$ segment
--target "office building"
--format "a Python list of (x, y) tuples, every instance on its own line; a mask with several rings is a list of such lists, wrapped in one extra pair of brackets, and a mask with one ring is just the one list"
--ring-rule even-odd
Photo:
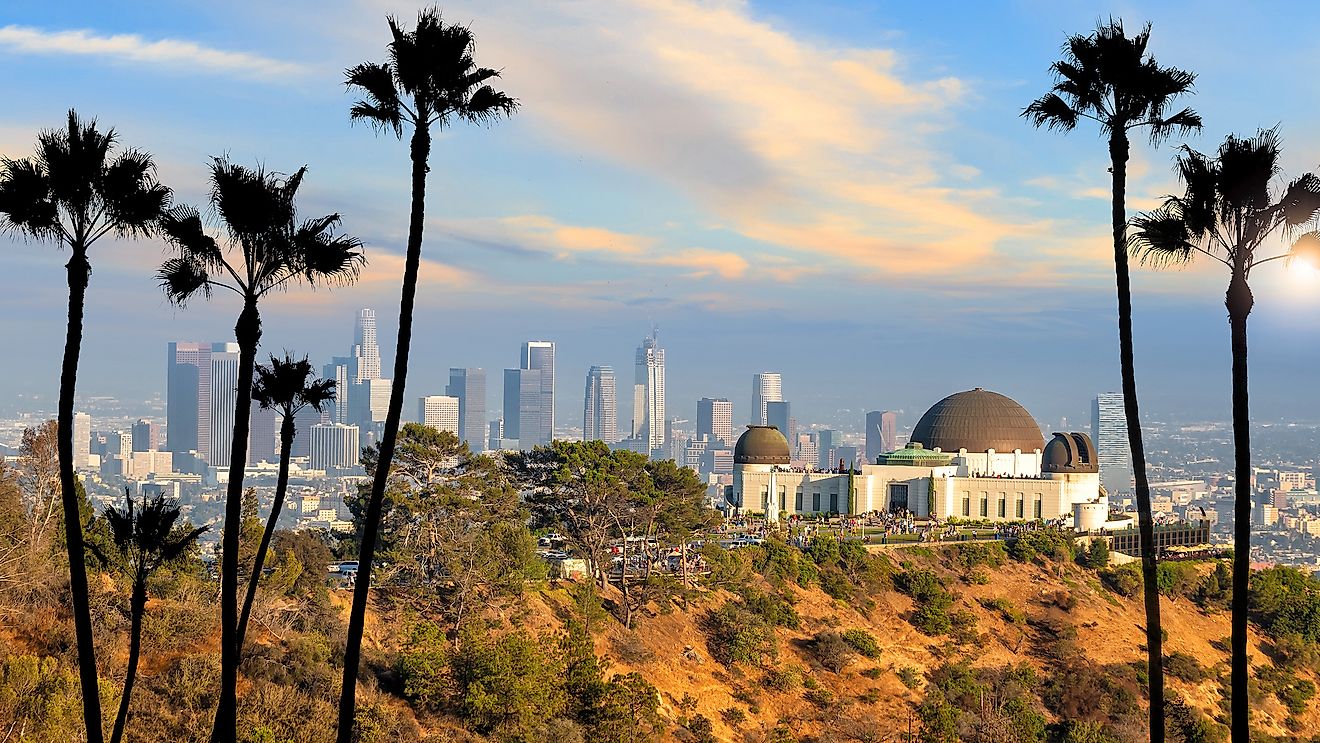
[(360, 309), (356, 317), (353, 351), (353, 357), (356, 361), (355, 377), (353, 381), (358, 382), (369, 379), (375, 379), (381, 377), (381, 362), (377, 340), (375, 311), (371, 309)]
[(824, 469), (838, 466), (835, 449), (841, 442), (839, 430), (824, 429), (814, 433), (814, 439), (818, 452), (817, 466)]
[(274, 408), (263, 408), (254, 401), (251, 409), (249, 434), (248, 463), (253, 464), (262, 462), (277, 463), (279, 459), (279, 436), (278, 432), (280, 416)]
[(555, 427), (555, 343), (547, 341), (528, 341), (522, 345), (520, 357), (520, 368), (539, 372), (540, 394), (541, 398), (537, 406), (542, 418), (538, 429), (540, 433), (535, 443), (540, 444), (548, 444), (553, 439)]
[(326, 408), (327, 416), (330, 422), (347, 424), (350, 420), (350, 403), (351, 387), (357, 380), (357, 358), (340, 356), (334, 357), (323, 368), (322, 378), (335, 381), (335, 398)]
[(449, 431), (457, 437), (459, 433), (460, 411), (459, 399), (452, 396), (431, 395), (420, 397), (418, 404), (418, 422), (441, 431)]
[(1128, 437), (1123, 395), (1119, 393), (1101, 393), (1092, 400), (1091, 434), (1098, 450), (1102, 484), (1109, 493), (1131, 492), (1133, 475), (1131, 460), (1131, 451)]
[(503, 419), (496, 419), (489, 422), (488, 430), (487, 447), (488, 451), (498, 451), (501, 447), (501, 443), (504, 438), (504, 430)]
[(752, 386), (752, 400), (750, 412), (752, 425), (767, 425), (767, 402), (782, 401), (782, 382), (780, 373), (768, 372), (754, 374)]
[(699, 438), (703, 436), (724, 447), (730, 447), (734, 441), (733, 430), (733, 416), (732, 403), (724, 398), (702, 398), (697, 402), (696, 435)]
[(237, 343), (217, 343), (212, 345), (210, 356), (210, 425), (209, 448), (205, 455), (206, 462), (212, 467), (229, 468), (232, 451), (234, 418), (238, 392), (239, 347)]
[(485, 370), (481, 368), (450, 368), (446, 395), (458, 399), (458, 437), (466, 442), (472, 452), (479, 453), (486, 448), (487, 425), (486, 414), (487, 383)]
[(611, 444), (617, 442), (617, 397), (615, 373), (611, 366), (592, 366), (587, 373), (584, 397), (584, 408), (583, 441), (599, 440)]
[(350, 424), (358, 426), (362, 435), (366, 437), (386, 420), (391, 390), (391, 380), (377, 377), (364, 379), (351, 385), (350, 397)]
[(78, 412), (73, 415), (73, 465), (75, 469), (83, 469), (91, 466), (91, 441), (92, 437), (91, 418), (89, 414)]
[(865, 423), (865, 454), (867, 462), (873, 464), (880, 455), (897, 450), (896, 413), (892, 411), (872, 411), (867, 413)]
[(550, 438), (544, 427), (546, 418), (542, 414), (541, 406), (544, 399), (541, 371), (534, 369), (504, 369), (503, 423), (502, 441), (517, 440), (521, 449), (530, 451), (534, 446), (548, 444)]
[(361, 458), (359, 439), (359, 432), (356, 426), (328, 423), (311, 425), (310, 465), (312, 469), (325, 470), (339, 470), (350, 469), (358, 466)]
[(163, 430), (160, 424), (141, 419), (131, 427), (132, 451), (149, 451), (162, 449)]
[(167, 354), (166, 449), (180, 456), (193, 451), (204, 458), (210, 450), (211, 379), (211, 344), (179, 341), (169, 343)]
[(789, 402), (781, 400), (766, 401), (766, 421), (765, 425), (774, 426), (787, 438), (794, 437), (796, 433), (790, 424), (791, 420), (791, 407)]
[(658, 343), (658, 330), (653, 329), (652, 334), (644, 339), (635, 354), (634, 400), (632, 435), (649, 453), (663, 447), (666, 442), (665, 431), (666, 410), (665, 387), (665, 353)]

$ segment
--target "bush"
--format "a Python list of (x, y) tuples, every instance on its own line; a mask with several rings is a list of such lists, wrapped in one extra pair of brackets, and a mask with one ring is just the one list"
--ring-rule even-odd
[(744, 663), (758, 665), (777, 656), (777, 645), (773, 627), (760, 616), (729, 602), (709, 614), (704, 623), (708, 638), (708, 650), (712, 656), (725, 665)]
[(944, 587), (939, 577), (933, 571), (922, 569), (902, 571), (895, 579), (895, 585), (899, 590), (913, 598), (919, 605), (909, 620), (915, 626), (923, 632), (930, 635), (937, 635), (949, 632), (953, 625), (949, 612), (953, 602), (952, 597)]
[(1108, 541), (1103, 538), (1093, 538), (1090, 542), (1085, 552), (1079, 556), (1079, 561), (1087, 567), (1093, 569), (1097, 570), (1108, 566), (1110, 555), (1110, 549)]
[(915, 689), (920, 685), (922, 680), (919, 672), (917, 668), (912, 666), (905, 666), (897, 671), (897, 675), (901, 682), (909, 689)]
[(811, 644), (813, 652), (822, 666), (834, 672), (838, 673), (855, 661), (858, 655), (852, 646), (839, 631), (828, 630), (819, 633), (814, 637)]
[(1198, 573), (1195, 563), (1175, 561), (1162, 561), (1157, 563), (1156, 581), (1158, 589), (1161, 595), (1173, 597), (1190, 596), (1197, 590), (1199, 581)]
[(731, 727), (736, 728), (740, 727), (747, 719), (746, 713), (742, 709), (735, 707), (730, 707), (720, 711), (721, 718), (725, 723)]
[(1016, 538), (1008, 541), (1007, 554), (1018, 562), (1030, 562), (1039, 556), (1059, 561), (1072, 561), (1076, 556), (1072, 536), (1053, 529), (1037, 529), (1024, 532)]
[(1205, 668), (1191, 655), (1181, 652), (1174, 652), (1164, 658), (1164, 671), (1169, 675), (1189, 683), (1199, 683), (1209, 676)]
[(970, 570), (982, 566), (993, 568), (998, 568), (1005, 562), (1006, 552), (1002, 542), (994, 541), (994, 542), (958, 544), (955, 548), (955, 563), (965, 570)]
[(807, 690), (803, 695), (805, 700), (822, 709), (827, 708), (833, 705), (835, 701), (835, 695), (827, 689), (821, 688)]
[(1101, 569), (1099, 575), (1102, 585), (1117, 594), (1129, 598), (1139, 595), (1142, 591), (1143, 580), (1139, 563), (1129, 563), (1124, 565)]
[(742, 607), (747, 611), (760, 617), (771, 626), (779, 626), (795, 629), (800, 628), (800, 618), (793, 604), (795, 599), (790, 592), (763, 592), (751, 587), (748, 587), (739, 592), (742, 602)]
[(856, 652), (869, 659), (878, 659), (881, 655), (881, 650), (874, 636), (862, 629), (848, 629), (841, 634), (843, 638)]
[(987, 599), (980, 599), (979, 602), (983, 607), (990, 610), (999, 612), (1004, 619), (1013, 624), (1024, 624), (1026, 620), (1024, 612), (1016, 607), (1013, 603), (1006, 598), (1002, 597), (996, 597)]
[(768, 669), (765, 679), (766, 686), (778, 691), (790, 691), (798, 687), (802, 681), (801, 673), (795, 668), (791, 667), (781, 667)]

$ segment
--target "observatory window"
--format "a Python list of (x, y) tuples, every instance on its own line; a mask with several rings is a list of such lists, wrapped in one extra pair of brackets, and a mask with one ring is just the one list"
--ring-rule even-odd
[(799, 488), (795, 495), (795, 510), (801, 512), (803, 507), (803, 492)]
[(1024, 517), (1024, 497), (1022, 493), (1018, 493), (1016, 501), (1016, 517), (1020, 519)]
[(1039, 495), (1035, 498), (1034, 505), (1034, 518), (1038, 519), (1042, 518), (1042, 502)]
[(838, 493), (830, 493), (830, 511), (833, 513), (839, 513), (838, 500)]
[(980, 502), (980, 516), (985, 517), (989, 516), (988, 509), (988, 498), (983, 492)]
[(966, 517), (971, 515), (970, 502), (970, 498), (965, 496), (963, 499), (962, 515)]
[(1002, 518), (1006, 517), (1006, 501), (1002, 493), (998, 503), (998, 517)]
[(812, 512), (820, 512), (821, 508), (820, 499), (820, 493), (812, 493)]

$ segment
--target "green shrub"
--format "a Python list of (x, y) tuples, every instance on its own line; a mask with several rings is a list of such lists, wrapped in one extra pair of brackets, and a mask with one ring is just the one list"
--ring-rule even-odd
[(1110, 590), (1119, 595), (1129, 598), (1139, 595), (1142, 591), (1143, 580), (1139, 563), (1129, 563), (1124, 565), (1101, 569), (1098, 574), (1102, 584)]
[(730, 707), (720, 711), (721, 718), (725, 723), (731, 727), (736, 728), (740, 727), (747, 719), (747, 715), (742, 709), (735, 707)]
[(777, 656), (777, 643), (773, 628), (764, 618), (741, 607), (731, 601), (708, 614), (703, 624), (708, 636), (708, 649), (712, 656), (725, 665), (744, 663), (758, 665)]
[(856, 652), (869, 659), (875, 659), (881, 657), (881, 650), (874, 636), (862, 629), (848, 629), (841, 634), (843, 638)]
[(998, 541), (979, 543), (968, 543), (960, 544), (955, 547), (954, 554), (955, 563), (965, 570), (970, 570), (982, 566), (993, 568), (998, 568), (1005, 562), (1006, 554), (1003, 543)]
[(743, 609), (760, 617), (770, 626), (780, 626), (796, 629), (800, 627), (800, 617), (793, 605), (796, 599), (792, 594), (786, 591), (764, 592), (748, 586), (739, 592)]
[(1175, 652), (1165, 657), (1164, 662), (1165, 672), (1169, 675), (1189, 683), (1199, 683), (1209, 676), (1205, 668), (1191, 655), (1181, 652)]
[(909, 689), (916, 689), (922, 682), (921, 676), (917, 668), (912, 666), (905, 666), (897, 671), (897, 675), (901, 682)]
[(1016, 538), (1008, 542), (1007, 551), (1008, 555), (1019, 562), (1030, 562), (1039, 556), (1058, 561), (1072, 561), (1076, 555), (1072, 536), (1053, 529), (1037, 529), (1024, 532)]
[(832, 706), (835, 701), (835, 695), (827, 689), (821, 688), (807, 690), (804, 693), (804, 699), (814, 705), (823, 709)]
[(802, 677), (799, 671), (793, 667), (776, 667), (768, 670), (765, 679), (765, 685), (778, 691), (790, 691), (801, 685)]

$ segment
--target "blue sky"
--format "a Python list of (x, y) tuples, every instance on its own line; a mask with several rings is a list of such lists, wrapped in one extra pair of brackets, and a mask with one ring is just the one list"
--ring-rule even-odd
[[(908, 425), (935, 399), (979, 385), (1015, 396), (1046, 424), (1082, 417), (1094, 392), (1118, 388), (1106, 150), (1094, 129), (1063, 136), (1030, 129), (1017, 113), (1051, 82), (1047, 71), (1067, 33), (1087, 31), (1102, 15), (1153, 23), (1156, 58), (1199, 73), (1193, 106), (1205, 116), (1206, 131), (1188, 143), (1209, 151), (1227, 134), (1281, 123), (1289, 175), (1320, 166), (1320, 135), (1312, 124), (1320, 91), (1313, 32), (1320, 10), (1303, 3), (1248, 7), (1226, 3), (894, 3), (593, 0), (446, 4), (445, 17), (473, 25), (480, 64), (504, 69), (503, 86), (523, 107), (508, 123), (446, 131), (433, 150), (422, 293), (409, 395), (440, 393), (448, 366), (514, 367), (522, 339), (558, 341), (560, 421), (580, 421), (582, 379), (589, 364), (613, 364), (627, 381), (634, 347), (654, 322), (668, 351), (671, 414), (690, 418), (696, 396), (728, 396), (745, 417), (753, 371), (778, 370), (799, 419), (829, 423), (869, 408), (904, 409)], [(311, 354), (318, 362), (347, 349), (355, 307), (375, 307), (389, 362), (408, 205), (407, 146), (348, 122), (342, 68), (384, 56), (386, 12), (411, 18), (416, 6), (377, 2), (308, 3), (8, 2), (0, 12), (0, 83), (8, 93), (0, 121), (0, 154), (27, 155), (38, 129), (57, 124), (70, 106), (117, 129), (126, 145), (150, 150), (181, 202), (203, 201), (208, 157), (221, 154), (281, 171), (310, 166), (299, 206), (308, 214), (342, 211), (346, 230), (365, 239), (371, 263), (361, 282), (347, 289), (280, 294), (265, 307), (266, 347)], [(164, 343), (171, 340), (228, 338), (237, 309), (222, 298), (181, 311), (168, 306), (150, 278), (164, 247), (143, 241), (99, 244), (94, 262), (81, 392), (134, 398), (164, 390)], [(1227, 418), (1228, 358), (1222, 276), (1209, 265), (1135, 275), (1139, 383), (1152, 416)], [(1320, 418), (1314, 370), (1320, 361), (1320, 277), (1265, 268), (1256, 278), (1252, 380), (1258, 418)], [(32, 362), (9, 366), (2, 394), (54, 394), (65, 306), (61, 258), (51, 247), (0, 240), (0, 329)], [(1133, 154), (1128, 205), (1141, 210), (1175, 188), (1169, 145), (1156, 152), (1142, 145)]]

